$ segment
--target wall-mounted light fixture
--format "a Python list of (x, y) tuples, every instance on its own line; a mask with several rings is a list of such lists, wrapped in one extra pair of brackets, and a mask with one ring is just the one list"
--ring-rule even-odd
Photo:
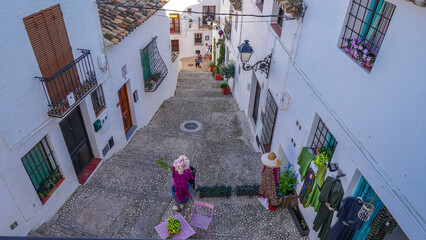
[(190, 29), (193, 23), (193, 20), (191, 19), (189, 19), (189, 27)]
[(272, 55), (272, 54), (267, 55), (263, 60), (257, 62), (253, 65), (249, 65), (248, 62), (249, 61), (251, 57), (253, 52), (254, 52), (252, 48), (249, 44), (249, 40), (245, 40), (239, 47), (238, 45), (238, 49), (240, 53), (241, 62), (243, 63), (243, 69), (246, 71), (254, 70), (255, 71), (260, 70), (260, 71), (265, 73), (267, 78), (269, 74), (269, 73)]

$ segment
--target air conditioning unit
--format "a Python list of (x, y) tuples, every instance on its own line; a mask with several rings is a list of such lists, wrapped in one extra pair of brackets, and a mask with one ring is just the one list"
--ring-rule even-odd
[(99, 68), (103, 70), (106, 70), (107, 65), (106, 58), (105, 54), (101, 54), (97, 56), (98, 64)]

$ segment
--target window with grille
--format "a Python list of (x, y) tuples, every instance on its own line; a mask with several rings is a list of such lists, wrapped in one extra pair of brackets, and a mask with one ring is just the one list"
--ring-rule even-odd
[(342, 31), (342, 36), (339, 45), (344, 50), (357, 62), (368, 71), (370, 72), (381, 46), (396, 6), (384, 0), (352, 0), (351, 4), (346, 17), (346, 22)]
[(278, 109), (277, 105), (269, 89), (268, 90), (268, 94), (266, 102), (265, 111), (266, 112), (262, 112), (261, 117), (262, 124), (261, 141), (261, 148), (263, 153), (271, 151), (271, 147), (273, 136), (276, 121), (277, 117)]
[(203, 6), (203, 13), (202, 20), (203, 26), (207, 26), (207, 19), (209, 15), (213, 22), (214, 19), (215, 21), (215, 6)]
[(332, 153), (334, 153), (337, 143), (337, 141), (324, 123), (320, 118), (319, 118), (317, 126), (314, 134), (313, 139), (311, 146), (313, 148), (317, 148), (326, 147), (331, 150)]
[(197, 45), (202, 45), (202, 33), (195, 33), (194, 36), (194, 44)]
[(41, 201), (45, 200), (49, 195), (49, 194), (55, 187), (62, 178), (62, 176), (54, 158), (53, 152), (45, 136), (41, 141), (26, 154), (21, 160), (36, 191)]
[(179, 14), (175, 14), (171, 13), (169, 16), (170, 28), (170, 33), (180, 33), (180, 21)]
[(96, 115), (97, 118), (99, 115), (106, 106), (103, 91), (102, 85), (99, 85), (97, 89), (91, 94), (92, 103), (94, 111)]
[(156, 41), (158, 37), (156, 35), (147, 45), (147, 46), (140, 50), (142, 70), (144, 83), (145, 87), (145, 92), (152, 92), (156, 90), (160, 85), (167, 75), (168, 71), (167, 66), (162, 58), (158, 49)]

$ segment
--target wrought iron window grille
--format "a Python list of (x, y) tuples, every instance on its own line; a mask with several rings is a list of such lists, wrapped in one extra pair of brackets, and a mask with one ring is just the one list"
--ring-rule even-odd
[(43, 84), (43, 88), (48, 102), (48, 108), (49, 106), (48, 115), (51, 116), (61, 118), (71, 111), (74, 107), (78, 105), (81, 100), (97, 87), (97, 82), (95, 68), (91, 56), (90, 50), (82, 49), (77, 49), (83, 54), (49, 78), (35, 77), (35, 78), (40, 80)]
[(51, 191), (63, 177), (55, 160), (53, 152), (45, 136), (41, 141), (28, 152), (21, 160), (28, 175), (41, 201), (45, 199)]
[(140, 50), (142, 68), (144, 80), (145, 92), (154, 92), (160, 85), (167, 75), (168, 71), (167, 67), (161, 56), (157, 46), (156, 39), (157, 41), (157, 36), (150, 41), (146, 47)]
[(93, 108), (96, 116), (106, 107), (105, 99), (104, 97), (102, 85), (99, 85), (97, 89), (92, 92), (91, 96)]
[(271, 151), (271, 147), (273, 136), (276, 120), (278, 112), (278, 107), (269, 89), (268, 88), (268, 93), (266, 102), (265, 111), (261, 113), (262, 130), (261, 135), (261, 139), (260, 143), (261, 147), (263, 153)]
[(317, 149), (322, 147), (326, 147), (330, 149), (333, 154), (335, 150), (337, 145), (337, 141), (324, 123), (321, 119), (320, 117), (313, 137), (311, 147)]
[(355, 45), (362, 45), (370, 51), (374, 58), (377, 56), (391, 20), (394, 11), (396, 6), (386, 1), (380, 0), (366, 0), (360, 1), (356, 0), (352, 0), (349, 10), (346, 17), (346, 22), (342, 31), (342, 36), (340, 40), (339, 47), (345, 50), (351, 58), (352, 56), (356, 61), (361, 63), (360, 65), (364, 67), (367, 71), (371, 71), (374, 60), (372, 64), (368, 64), (364, 61), (361, 61), (363, 56), (361, 55), (357, 60), (347, 48), (346, 43), (347, 39), (352, 39), (356, 42)]

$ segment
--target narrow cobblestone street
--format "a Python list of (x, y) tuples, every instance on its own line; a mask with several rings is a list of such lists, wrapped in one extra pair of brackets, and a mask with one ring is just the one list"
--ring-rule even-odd
[[(236, 100), (230, 95), (223, 96), (219, 87), (220, 82), (213, 79), (210, 73), (184, 69), (180, 73), (176, 92), (174, 97), (164, 102), (150, 123), (135, 134), (125, 149), (105, 160), (89, 181), (78, 188), (50, 222), (43, 224), (37, 231), (29, 234), (35, 236), (107, 238), (159, 238), (153, 227), (176, 214), (172, 209), (174, 202), (170, 189), (173, 182), (170, 171), (165, 171), (155, 164), (155, 160), (166, 154), (169, 162), (184, 154), (189, 157), (192, 166), (196, 168), (196, 186), (210, 186), (223, 184), (233, 186), (249, 184), (260, 184), (261, 170), (260, 153), (254, 151), (251, 145), (248, 122), (243, 112), (239, 110)], [(211, 239), (302, 239), (299, 234), (287, 209), (282, 209), (272, 212), (263, 208), (256, 197), (239, 197), (234, 195), (229, 198), (198, 198), (198, 193), (192, 192), (193, 200), (188, 202), (182, 214), (189, 223), (191, 219), (194, 199), (215, 205), (215, 224), (211, 235)], [(192, 120), (202, 123), (202, 130), (189, 134), (180, 129), (181, 122)]]

